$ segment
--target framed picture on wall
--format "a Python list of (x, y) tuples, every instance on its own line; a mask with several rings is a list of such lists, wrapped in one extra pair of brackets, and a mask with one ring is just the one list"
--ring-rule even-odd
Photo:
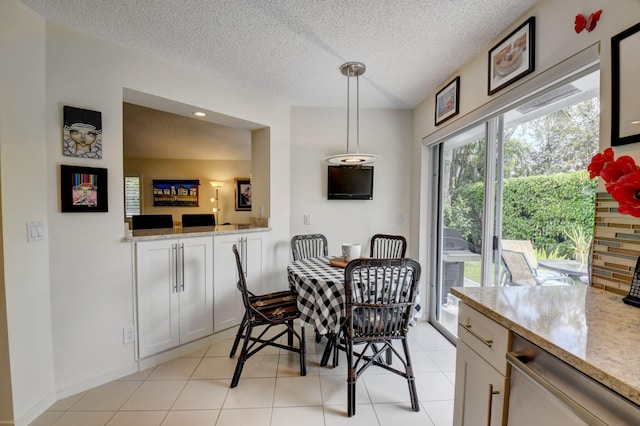
[(60, 166), (61, 186), (61, 212), (108, 212), (107, 168), (96, 168), (62, 165)]
[(67, 156), (85, 158), (98, 159), (102, 159), (102, 127), (101, 112), (84, 109), (68, 106), (63, 106), (63, 155)]
[(492, 95), (535, 70), (535, 17), (531, 17), (522, 24), (488, 52), (488, 94)]
[(251, 182), (250, 178), (235, 178), (235, 211), (251, 211), (252, 202), (252, 195)]
[(460, 77), (458, 76), (448, 84), (440, 91), (436, 95), (436, 101), (435, 124), (436, 126), (451, 118), (459, 113), (459, 101)]
[(158, 180), (154, 179), (152, 182), (153, 196), (153, 207), (199, 207), (199, 180)]
[(612, 118), (611, 127), (612, 131), (611, 146), (617, 146), (632, 143), (640, 142), (640, 106), (637, 101), (637, 96), (640, 89), (640, 83), (637, 77), (640, 70), (640, 22), (611, 38), (612, 82)]

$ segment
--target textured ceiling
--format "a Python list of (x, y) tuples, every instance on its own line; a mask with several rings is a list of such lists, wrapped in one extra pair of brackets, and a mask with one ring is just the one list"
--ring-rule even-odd
[(368, 69), (360, 81), (360, 107), (408, 109), (415, 107), (430, 93), (442, 85), (449, 76), (487, 48), (491, 41), (535, 4), (538, 0), (390, 0), (378, 1), (323, 0), (21, 0), (49, 21), (191, 68), (210, 74), (227, 82), (269, 95), (292, 105), (341, 107), (346, 105), (346, 78), (339, 72), (340, 64), (350, 61), (363, 61)]

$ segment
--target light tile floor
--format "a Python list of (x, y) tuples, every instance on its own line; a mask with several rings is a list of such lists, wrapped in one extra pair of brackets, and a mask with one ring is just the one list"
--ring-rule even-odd
[(185, 356), (58, 401), (37, 419), (31, 426), (54, 425), (58, 426), (129, 425), (143, 426), (256, 425), (303, 425), (308, 426), (360, 425), (447, 426), (452, 425), (455, 369), (455, 347), (425, 321), (410, 329), (409, 343), (415, 370), (420, 412), (411, 411), (406, 380), (379, 368), (370, 368), (357, 382), (357, 407), (355, 416), (349, 419), (346, 414), (346, 359), (342, 352), (338, 368), (320, 367), (319, 362), (326, 340), (316, 344), (313, 333), (307, 328), (307, 376), (299, 376), (297, 355), (269, 347), (246, 362), (238, 387), (229, 389), (236, 360), (228, 357), (232, 339), (224, 340)]

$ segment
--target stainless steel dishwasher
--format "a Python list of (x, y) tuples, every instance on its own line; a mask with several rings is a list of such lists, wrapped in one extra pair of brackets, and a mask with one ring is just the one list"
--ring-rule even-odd
[(640, 407), (587, 376), (519, 335), (514, 334), (512, 349), (507, 355), (507, 360), (511, 366), (510, 387), (508, 410), (508, 425), (520, 426), (537, 425), (640, 425)]

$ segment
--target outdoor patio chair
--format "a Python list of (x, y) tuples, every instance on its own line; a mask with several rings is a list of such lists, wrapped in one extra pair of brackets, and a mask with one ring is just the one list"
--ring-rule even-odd
[(507, 276), (504, 285), (530, 286), (547, 285), (567, 285), (574, 284), (573, 279), (567, 276), (562, 275), (544, 276), (538, 276), (529, 263), (526, 256), (523, 252), (507, 250), (502, 249), (502, 260), (507, 272)]

